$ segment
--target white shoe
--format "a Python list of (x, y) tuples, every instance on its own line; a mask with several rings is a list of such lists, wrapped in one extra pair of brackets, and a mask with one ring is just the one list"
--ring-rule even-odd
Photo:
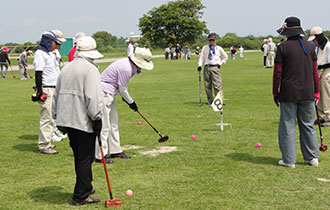
[(62, 134), (59, 130), (56, 130), (55, 133), (57, 136), (63, 139), (67, 138), (67, 135), (66, 134)]
[(285, 163), (283, 160), (281, 160), (277, 163), (281, 166), (282, 166), (290, 168), (295, 168), (295, 164), (289, 164)]
[(305, 163), (310, 165), (313, 166), (317, 167), (319, 165), (318, 158), (313, 158), (312, 160), (308, 161), (305, 160)]
[(53, 132), (51, 139), (52, 141), (57, 142), (62, 141), (62, 138), (58, 136), (54, 133)]

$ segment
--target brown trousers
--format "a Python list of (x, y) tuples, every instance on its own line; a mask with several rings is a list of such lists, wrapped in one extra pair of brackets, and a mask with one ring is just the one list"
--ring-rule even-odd
[(224, 96), (222, 88), (222, 81), (221, 77), (220, 70), (217, 66), (205, 66), (204, 69), (204, 85), (207, 97), (208, 103), (210, 105), (211, 105), (214, 99), (214, 97), (212, 93), (212, 88), (213, 86), (215, 96), (217, 95), (220, 90), (222, 95), (222, 100), (224, 100)]

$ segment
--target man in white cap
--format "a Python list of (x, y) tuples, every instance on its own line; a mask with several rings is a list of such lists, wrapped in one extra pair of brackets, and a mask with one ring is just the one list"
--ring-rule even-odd
[(134, 50), (134, 48), (129, 39), (128, 38), (125, 42), (128, 47), (127, 48), (127, 56), (129, 57), (133, 54)]
[(18, 59), (19, 68), (20, 78), (21, 80), (25, 80), (30, 78), (27, 71), (28, 66), (27, 57), (30, 55), (32, 55), (32, 50), (27, 50), (20, 54), (20, 55)]
[(275, 54), (277, 49), (276, 45), (272, 40), (272, 38), (269, 38), (268, 41), (269, 41), (268, 46), (267, 63), (266, 61), (267, 68), (272, 68), (274, 64)]
[[(319, 78), (320, 76), (320, 100), (317, 106), (320, 117), (320, 120), (323, 126), (327, 127), (330, 126), (330, 43), (328, 39), (324, 36), (323, 31), (321, 27), (313, 27), (310, 32), (310, 36), (308, 40), (313, 42), (316, 46), (317, 59)], [(317, 123), (317, 120), (314, 122)]]
[(202, 70), (202, 66), (204, 63), (204, 84), (208, 102), (210, 106), (212, 103), (214, 98), (212, 94), (212, 87), (214, 90), (215, 97), (220, 90), (222, 94), (222, 101), (224, 101), (224, 97), (222, 87), (222, 81), (221, 77), (220, 70), (221, 65), (225, 64), (228, 58), (228, 56), (221, 46), (216, 45), (216, 33), (212, 33), (208, 35), (209, 45), (203, 46), (199, 60), (197, 70), (200, 71)]
[[(137, 111), (138, 109), (137, 105), (128, 92), (128, 86), (130, 78), (136, 74), (141, 72), (141, 69), (149, 70), (153, 70), (152, 55), (149, 49), (141, 48), (136, 48), (135, 53), (129, 57), (120, 59), (109, 65), (101, 74), (101, 79), (102, 89), (104, 93), (104, 110), (103, 125), (101, 135), (102, 144), (107, 158), (106, 159), (107, 163), (111, 163), (110, 157), (114, 158), (118, 157), (127, 159), (131, 157), (125, 154), (120, 147), (120, 140), (118, 126), (118, 115), (116, 109), (115, 97), (118, 92), (122, 97), (123, 101), (125, 101), (133, 111)], [(101, 155), (98, 145), (96, 148), (96, 161), (101, 163)]]
[(71, 147), (74, 155), (74, 159), (76, 176), (76, 182), (72, 201), (72, 205), (77, 206), (87, 204), (100, 202), (100, 199), (89, 196), (95, 192), (92, 183), (92, 166), (95, 156), (95, 149), (96, 135), (101, 132), (102, 124), (103, 93), (101, 88), (100, 75), (98, 67), (92, 60), (103, 57), (96, 49), (96, 43), (94, 39), (88, 35), (78, 40), (77, 45), (77, 57), (63, 68), (58, 78), (53, 103), (53, 116), (59, 129), (68, 133)]
[(83, 37), (87, 35), (83, 32), (79, 32), (75, 35), (73, 43), (74, 45), (74, 47), (69, 51), (68, 56), (69, 62), (70, 62), (74, 59), (76, 50), (76, 45), (78, 40)]
[(51, 144), (51, 140), (55, 125), (52, 116), (52, 112), (51, 108), (52, 104), (53, 96), (55, 90), (57, 78), (60, 73), (56, 70), (55, 57), (52, 52), (65, 40), (60, 38), (58, 39), (55, 34), (51, 31), (47, 31), (42, 34), (40, 43), (38, 46), (34, 56), (34, 68), (35, 72), (36, 94), (35, 96), (32, 96), (32, 101), (39, 103), (40, 107), (40, 125), (38, 143), (39, 154), (58, 154), (58, 151), (55, 150), (55, 145)]

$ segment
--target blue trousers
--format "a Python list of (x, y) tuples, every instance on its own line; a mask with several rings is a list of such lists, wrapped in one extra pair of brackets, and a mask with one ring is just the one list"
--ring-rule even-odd
[(309, 101), (291, 102), (284, 102), (280, 103), (280, 119), (278, 131), (279, 143), (280, 150), (282, 154), (283, 162), (290, 164), (294, 164), (296, 161), (296, 122), (298, 122), (299, 130), (300, 136), (299, 134), (300, 146), (304, 160), (308, 161), (314, 158), (319, 158), (318, 144), (315, 130), (313, 126), (314, 121), (315, 117), (315, 104), (313, 100), (307, 100)]

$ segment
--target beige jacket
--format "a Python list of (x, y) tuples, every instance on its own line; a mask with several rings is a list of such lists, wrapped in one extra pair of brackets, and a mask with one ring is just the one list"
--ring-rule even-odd
[(102, 115), (103, 101), (103, 93), (100, 80), (100, 74), (96, 65), (89, 59), (78, 56), (63, 68), (58, 78), (53, 101), (52, 111), (53, 117), (56, 121), (56, 126), (68, 127), (91, 133), (93, 132), (92, 125), (92, 120), (101, 119)]

